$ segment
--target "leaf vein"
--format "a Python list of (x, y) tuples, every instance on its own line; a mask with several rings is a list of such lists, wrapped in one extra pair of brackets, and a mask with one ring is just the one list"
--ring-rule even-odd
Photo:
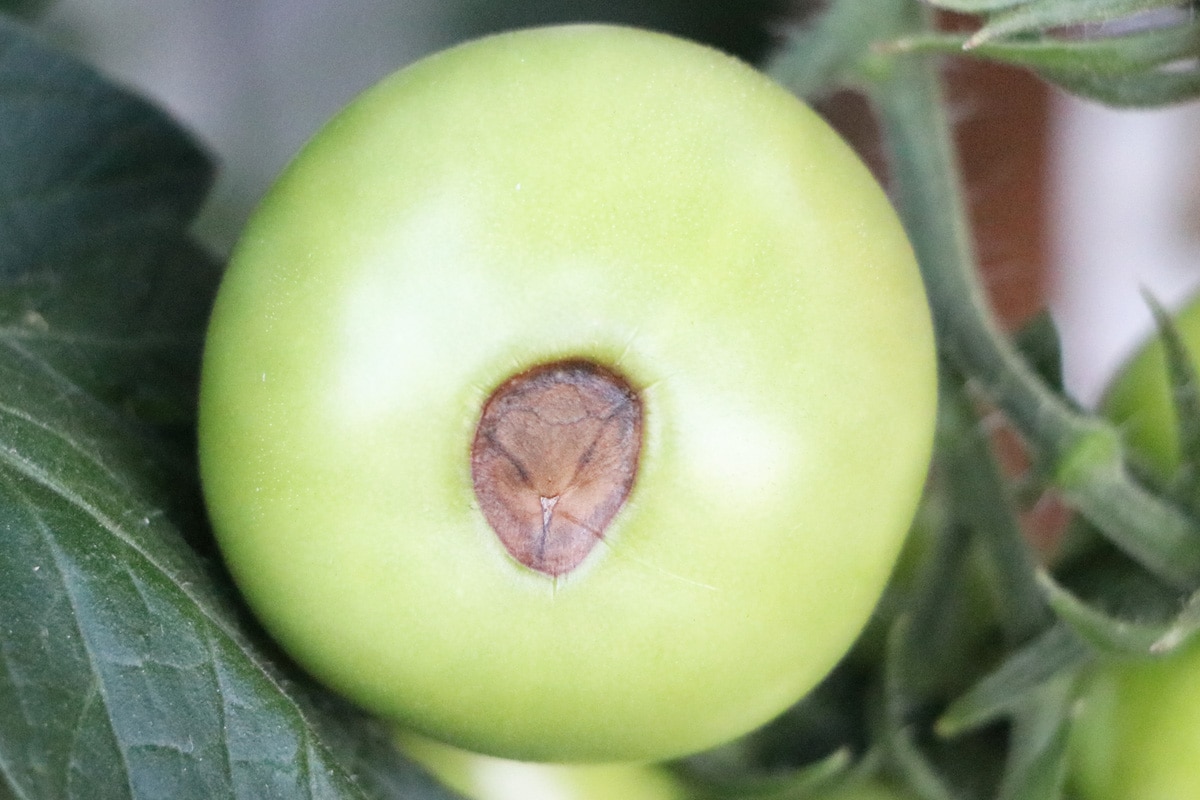
[(91, 518), (117, 542), (158, 572), (168, 577), (173, 587), (189, 600), (215, 633), (239, 647), (248, 662), (265, 682), (275, 690), (288, 706), (292, 717), (301, 722), (302, 748), (302, 766), (312, 782), (312, 769), (309, 756), (312, 749), (329, 757), (328, 761), (341, 771), (348, 785), (358, 789), (360, 796), (365, 797), (357, 783), (340, 765), (327, 746), (313, 735), (312, 727), (305, 712), (286, 692), (275, 677), (263, 664), (258, 657), (240, 646), (242, 640), (196, 596), (177, 580), (176, 576), (123, 530), (121, 526), (81, 496), (56, 482), (41, 469), (23, 459), (16, 459), (7, 451), (0, 450), (0, 463), (7, 463), (23, 475), (39, 484), (52, 489)]
[(1, 477), (9, 484), (14, 494), (26, 508), (29, 517), (44, 540), (54, 560), (54, 566), (61, 579), (65, 597), (73, 612), (72, 620), (84, 653), (92, 667), (92, 674), (98, 678), (92, 685), (94, 691), (103, 701), (101, 705), (103, 709), (119, 753), (123, 766), (130, 797), (134, 796), (132, 783), (130, 783), (131, 771), (127, 753), (118, 734), (115, 721), (112, 715), (112, 708), (104, 691), (103, 683), (99, 678), (99, 663), (87, 633), (79, 623), (80, 611), (78, 600), (72, 592), (65, 563), (65, 556), (55, 539), (53, 533), (40, 517), (36, 504), (13, 482), (11, 478), (0, 473)]
[[(90, 464), (99, 469), (105, 477), (130, 494), (134, 494), (136, 489), (98, 457), (92, 449), (86, 447), (69, 436), (23, 410), (0, 402), (0, 413), (26, 422), (65, 444)], [(32, 461), (9, 446), (4, 449), (6, 463), (19, 469), (20, 464), (28, 465), (28, 470), (19, 470), (28, 477), (35, 479), (38, 483), (66, 500), (72, 501), (73, 494), (63, 483), (47, 472), (36, 467)]]

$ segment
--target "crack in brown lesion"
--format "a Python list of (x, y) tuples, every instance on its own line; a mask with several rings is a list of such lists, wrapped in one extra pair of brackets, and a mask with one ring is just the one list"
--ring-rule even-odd
[(641, 447), (642, 412), (638, 395), (620, 376), (589, 361), (560, 361), (536, 367), (509, 379), (491, 395), (484, 407), (472, 447), (472, 478), (482, 513), (510, 554), (523, 565), (554, 577), (574, 570), (599, 542), (632, 488)]

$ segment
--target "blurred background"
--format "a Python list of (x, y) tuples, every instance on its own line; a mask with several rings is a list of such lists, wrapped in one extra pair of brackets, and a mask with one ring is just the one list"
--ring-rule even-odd
[[(49, 37), (91, 62), (111, 77), (158, 101), (193, 131), (221, 163), (218, 180), (199, 233), (217, 252), (228, 252), (247, 214), (288, 159), (327, 118), (359, 92), (390, 72), (434, 50), (488, 32), (551, 22), (584, 21), (620, 22), (674, 32), (713, 44), (752, 62), (759, 61), (803, 9), (789, 0), (341, 0), (58, 0), (50, 3), (34, 23)], [(1049, 301), (1063, 336), (1068, 388), (1086, 406), (1094, 403), (1109, 376), (1152, 325), (1138, 290), (1145, 289), (1169, 306), (1178, 305), (1200, 282), (1200, 105), (1151, 112), (1116, 112), (1048, 90), (1029, 76), (1004, 68), (956, 63), (949, 68), (954, 113), (986, 282), (1005, 324), (1015, 327)], [(873, 160), (878, 152), (866, 114), (852, 98), (837, 98), (822, 109)]]

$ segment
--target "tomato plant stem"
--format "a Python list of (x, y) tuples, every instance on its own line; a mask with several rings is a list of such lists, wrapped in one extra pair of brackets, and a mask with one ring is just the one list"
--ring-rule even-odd
[[(1200, 581), (1200, 527), (1180, 510), (1134, 481), (1127, 471), (1118, 434), (1108, 423), (1078, 410), (1037, 375), (997, 325), (981, 285), (936, 63), (927, 58), (896, 54), (885, 68), (859, 72), (879, 118), (889, 156), (893, 194), (920, 261), (943, 355), (1006, 414), (1040, 459), (1069, 502), (1120, 547), (1167, 581), (1193, 587)], [(892, 37), (933, 28), (929, 11), (914, 0), (886, 0), (893, 12), (879, 15), (896, 21)]]
[(954, 515), (974, 531), (986, 555), (992, 576), (994, 603), (1001, 628), (1009, 640), (1016, 644), (1034, 635), (1050, 621), (1049, 610), (1035, 576), (1036, 564), (1035, 557), (1021, 530), (1016, 508), (999, 464), (992, 450), (987, 428), (980, 425), (973, 406), (954, 370), (947, 367), (939, 379), (940, 403), (939, 418), (944, 442), (942, 446), (943, 470)]

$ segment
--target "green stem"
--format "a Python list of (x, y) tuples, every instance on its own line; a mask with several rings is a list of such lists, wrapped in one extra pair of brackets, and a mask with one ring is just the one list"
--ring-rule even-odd
[[(878, 113), (891, 158), (890, 167), (895, 197), (921, 265), (943, 354), (1006, 414), (1051, 470), (1052, 476), (1071, 504), (1119, 546), (1164, 579), (1189, 588), (1200, 584), (1200, 532), (1188, 517), (1132, 480), (1126, 471), (1118, 433), (1107, 423), (1078, 411), (1037, 376), (996, 324), (980, 282), (936, 65), (923, 57), (895, 55), (884, 70), (877, 67), (865, 74), (867, 92)], [(893, 36), (931, 29), (927, 10), (914, 0), (881, 0), (896, 12), (888, 15), (900, 24)]]
[(1012, 643), (1025, 641), (1047, 626), (1052, 618), (1036, 578), (1036, 558), (1024, 536), (1001, 468), (991, 447), (991, 442), (957, 376), (948, 368), (940, 379), (940, 423), (945, 434), (939, 445), (939, 453), (954, 515), (968, 525), (982, 545), (992, 582), (993, 601), (1002, 629)]

